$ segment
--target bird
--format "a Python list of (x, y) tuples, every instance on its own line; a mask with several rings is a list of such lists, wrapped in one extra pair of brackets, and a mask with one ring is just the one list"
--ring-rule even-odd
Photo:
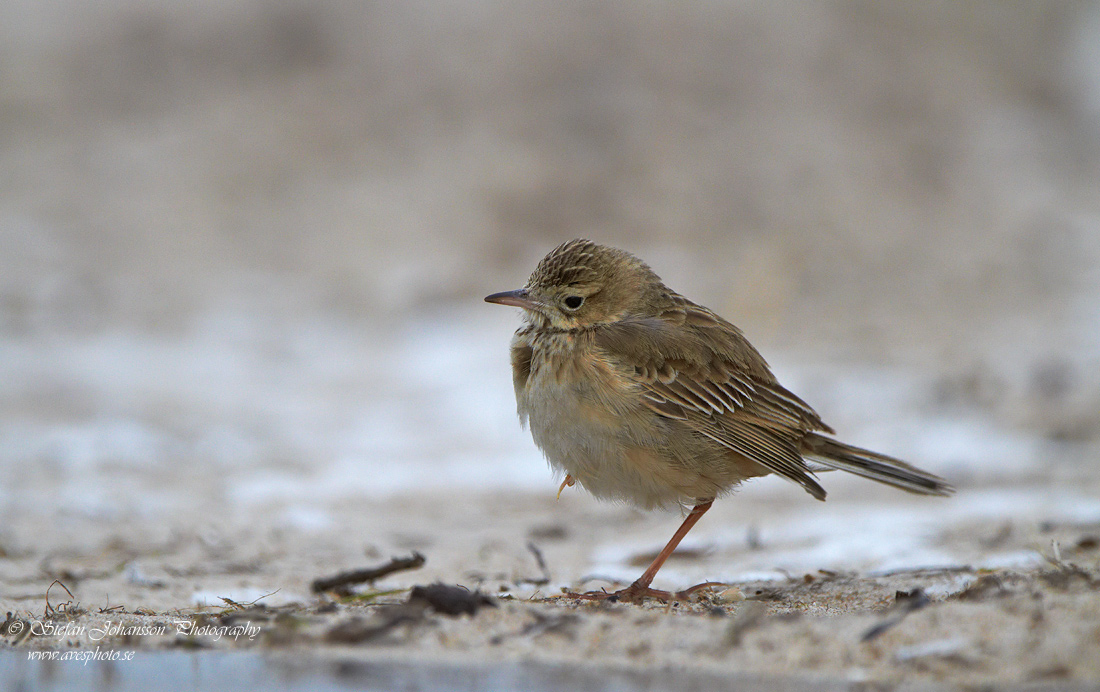
[(558, 492), (576, 483), (598, 499), (626, 502), (641, 509), (690, 508), (681, 526), (641, 576), (624, 590), (570, 595), (588, 599), (639, 602), (645, 599), (680, 600), (716, 583), (708, 582), (675, 593), (651, 588), (655, 576), (683, 538), (714, 503), (748, 479), (773, 474), (797, 484), (818, 501), (826, 498), (816, 472), (839, 469), (916, 494), (948, 496), (955, 490), (946, 480), (895, 458), (838, 441), (833, 430), (811, 406), (779, 383), (765, 360), (737, 326), (667, 287), (647, 264), (628, 252), (582, 238), (560, 244), (539, 262), (523, 288), (488, 295), (485, 302), (522, 308), (523, 322), (511, 340), (510, 357), (518, 414), (553, 469), (565, 476)]

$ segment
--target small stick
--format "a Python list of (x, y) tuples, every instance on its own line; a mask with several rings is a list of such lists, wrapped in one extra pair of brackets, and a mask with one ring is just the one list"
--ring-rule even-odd
[(538, 579), (527, 578), (520, 580), (536, 586), (542, 586), (550, 583), (550, 573), (543, 556), (539, 548), (529, 541), (526, 547), (533, 555), (539, 568), (542, 573), (542, 577)]
[(319, 593), (332, 590), (345, 590), (349, 586), (366, 582), (371, 582), (395, 572), (415, 569), (419, 568), (425, 564), (425, 556), (415, 551), (412, 556), (405, 558), (393, 558), (387, 564), (374, 568), (355, 570), (339, 573), (331, 577), (315, 579), (311, 586), (313, 593)]
[(45, 617), (51, 617), (59, 612), (63, 608), (72, 603), (71, 600), (61, 604), (56, 609), (51, 605), (49, 599), (49, 593), (54, 585), (58, 585), (65, 590), (71, 599), (75, 598), (69, 589), (59, 580), (55, 579), (49, 586), (46, 591), (45, 598), (46, 602)]
[[(275, 591), (262, 595), (250, 602), (246, 603), (239, 603), (227, 597), (218, 597), (226, 604), (237, 610), (243, 610), (253, 606), (261, 600), (279, 592), (282, 589), (276, 589)], [(264, 608), (265, 606), (261, 604), (260, 608)]]
[(860, 641), (865, 643), (871, 641), (898, 624), (910, 614), (928, 605), (932, 602), (923, 589), (918, 588), (911, 592), (896, 592), (894, 613), (878, 624), (868, 629), (862, 636)]

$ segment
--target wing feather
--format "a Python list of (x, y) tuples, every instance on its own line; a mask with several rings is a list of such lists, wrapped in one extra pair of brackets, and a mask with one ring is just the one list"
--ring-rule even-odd
[(694, 430), (733, 451), (798, 484), (820, 500), (826, 495), (799, 451), (800, 440), (813, 431), (833, 432), (810, 406), (777, 383), (766, 362), (735, 327), (708, 310), (677, 296), (676, 308), (656, 318), (629, 319), (602, 326), (595, 334), (596, 344), (640, 383), (644, 405), (663, 417), (684, 422)]

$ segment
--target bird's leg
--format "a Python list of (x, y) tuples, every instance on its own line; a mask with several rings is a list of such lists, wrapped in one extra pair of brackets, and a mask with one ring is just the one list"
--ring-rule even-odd
[(631, 585), (630, 589), (648, 589), (659, 570), (671, 555), (684, 537), (710, 507), (713, 501), (706, 501), (695, 506), (688, 514), (684, 521), (666, 545), (655, 558), (643, 574)]
[(700, 502), (694, 507), (666, 545), (655, 558), (646, 570), (635, 582), (625, 589), (613, 593), (599, 592), (591, 592), (583, 594), (570, 594), (576, 597), (588, 600), (607, 600), (629, 602), (639, 601), (646, 597), (656, 598), (664, 601), (686, 599), (694, 592), (707, 587), (721, 585), (715, 582), (707, 582), (676, 593), (653, 589), (649, 586), (662, 566), (671, 555), (681, 541), (707, 510), (711, 507), (713, 499)]

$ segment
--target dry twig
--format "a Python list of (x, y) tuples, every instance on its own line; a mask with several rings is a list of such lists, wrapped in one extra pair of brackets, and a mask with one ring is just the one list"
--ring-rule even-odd
[(316, 579), (311, 586), (313, 593), (322, 593), (331, 590), (346, 596), (350, 594), (349, 586), (373, 581), (395, 572), (416, 569), (424, 565), (426, 560), (422, 554), (414, 552), (412, 556), (405, 558), (392, 558), (389, 563), (379, 567), (339, 573), (331, 577)]

